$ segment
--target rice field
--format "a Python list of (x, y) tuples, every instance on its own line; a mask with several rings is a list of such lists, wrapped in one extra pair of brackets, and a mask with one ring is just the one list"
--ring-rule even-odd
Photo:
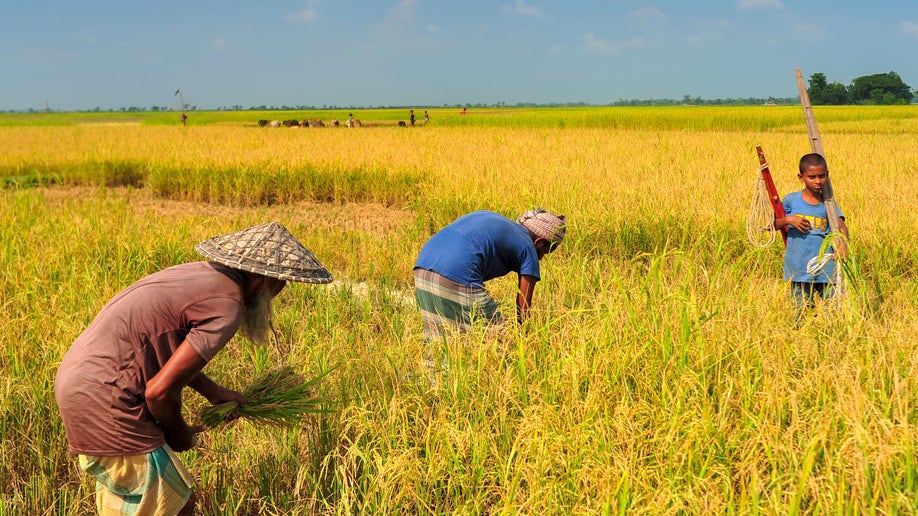
[[(782, 244), (757, 249), (747, 241), (745, 224), (758, 168), (755, 146), (762, 144), (781, 195), (798, 188), (797, 159), (810, 150), (801, 108), (780, 106), (739, 108), (619, 108), (459, 110), (431, 109), (430, 125), (408, 128), (388, 124), (407, 113), (379, 110), (357, 115), (379, 127), (302, 129), (256, 127), (258, 118), (347, 118), (347, 113), (192, 113), (185, 129), (165, 113), (0, 115), (0, 444), (0, 514), (92, 514), (94, 487), (70, 455), (53, 397), (53, 375), (66, 349), (110, 297), (140, 277), (176, 263), (198, 260), (194, 243), (268, 220), (282, 222), (337, 278), (328, 286), (291, 284), (276, 300), (278, 344), (261, 348), (237, 336), (205, 370), (214, 380), (240, 390), (253, 378), (287, 364), (307, 378), (331, 371), (316, 388), (327, 409), (288, 427), (243, 421), (209, 430), (182, 459), (194, 476), (202, 514), (898, 514), (918, 512), (918, 284), (918, 215), (918, 107), (815, 107), (836, 196), (851, 232), (850, 246), (862, 282), (837, 306), (820, 306), (795, 328), (787, 285), (781, 280)], [(491, 209), (512, 218), (535, 205), (568, 215), (568, 236), (558, 251), (545, 258), (530, 321), (452, 339), (444, 349), (453, 364), (434, 389), (411, 373), (421, 370), (420, 316), (414, 306), (411, 267), (426, 238), (468, 210)], [(513, 274), (488, 285), (506, 314), (513, 314), (516, 279)], [(192, 392), (185, 395), (186, 418), (193, 422), (207, 402)]]

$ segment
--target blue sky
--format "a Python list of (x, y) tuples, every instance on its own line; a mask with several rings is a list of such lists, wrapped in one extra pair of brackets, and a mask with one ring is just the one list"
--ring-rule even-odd
[(0, 10), (0, 109), (44, 109), (45, 101), (52, 110), (161, 106), (179, 108), (175, 90), (181, 88), (185, 102), (204, 110), (228, 106), (387, 106), (570, 102), (607, 103), (622, 99), (672, 98), (796, 97), (795, 68), (801, 68), (806, 78), (817, 72), (846, 85), (857, 76), (895, 71), (913, 88), (918, 88), (918, 1), (802, 0), (591, 0), (459, 0), (285, 0), (254, 2), (225, 0), (149, 1), (2, 0)]

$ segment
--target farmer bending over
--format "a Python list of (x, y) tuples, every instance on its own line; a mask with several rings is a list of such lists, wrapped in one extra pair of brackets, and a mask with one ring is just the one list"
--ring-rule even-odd
[(333, 279), (325, 267), (280, 224), (268, 223), (198, 243), (196, 250), (210, 260), (176, 265), (141, 279), (112, 298), (93, 321), (73, 343), (62, 362), (55, 378), (55, 395), (72, 453), (78, 454), (79, 467), (96, 479), (96, 504), (100, 514), (194, 514), (193, 480), (175, 453), (192, 448), (204, 426), (189, 426), (181, 416), (182, 389), (187, 385), (214, 404), (230, 401), (246, 404), (243, 394), (218, 385), (201, 371), (239, 330), (257, 344), (267, 343), (273, 330), (271, 301), (284, 287), (286, 282), (327, 283)]
[(523, 214), (514, 222), (497, 213), (489, 211), (477, 211), (461, 217), (435, 234), (422, 248), (414, 268), (416, 295), (423, 321), (423, 334), (426, 342), (441, 336), (445, 328), (468, 331), (473, 317), (480, 317), (492, 323), (501, 323), (502, 319), (495, 301), (484, 287), (486, 281), (514, 272), (518, 273), (517, 316), (520, 323), (527, 318), (536, 282), (540, 279), (539, 261), (547, 254), (552, 252), (563, 239), (566, 231), (565, 217), (553, 214), (539, 207)]

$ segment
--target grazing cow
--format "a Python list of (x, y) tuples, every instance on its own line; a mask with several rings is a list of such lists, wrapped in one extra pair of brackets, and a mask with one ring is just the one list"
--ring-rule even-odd
[(340, 124), (339, 120), (338, 119), (334, 119), (331, 121), (331, 125), (334, 127), (338, 127)]
[(326, 125), (319, 119), (314, 119), (316, 118), (312, 119), (308, 119), (308, 126), (311, 127), (323, 127)]
[(361, 127), (361, 121), (358, 119), (349, 118), (345, 123), (346, 127)]
[(268, 122), (268, 127), (272, 127), (274, 128), (279, 127), (281, 126), (281, 122), (277, 120), (273, 120)]
[(400, 121), (402, 120), (398, 121), (398, 125), (401, 127), (406, 127), (407, 125), (408, 124), (404, 121)]
[(268, 125), (269, 121), (267, 120), (261, 119), (263, 120), (258, 120), (258, 126), (260, 127), (264, 127)]
[(290, 120), (284, 120), (282, 124), (286, 127), (299, 127), (299, 123), (297, 120), (293, 119), (288, 119)]

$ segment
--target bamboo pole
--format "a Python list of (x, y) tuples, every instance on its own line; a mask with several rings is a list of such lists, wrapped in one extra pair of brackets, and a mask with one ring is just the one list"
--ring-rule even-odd
[[(806, 125), (812, 151), (826, 157), (816, 119), (809, 98), (801, 70), (797, 67), (795, 71), (799, 93), (805, 117)], [(822, 200), (826, 208), (828, 223), (832, 232), (840, 232), (840, 220), (838, 216), (837, 207), (834, 197), (834, 193), (831, 183), (831, 174), (827, 174), (826, 181), (822, 189)], [(836, 255), (847, 256), (847, 242), (843, 237), (835, 241)]]

